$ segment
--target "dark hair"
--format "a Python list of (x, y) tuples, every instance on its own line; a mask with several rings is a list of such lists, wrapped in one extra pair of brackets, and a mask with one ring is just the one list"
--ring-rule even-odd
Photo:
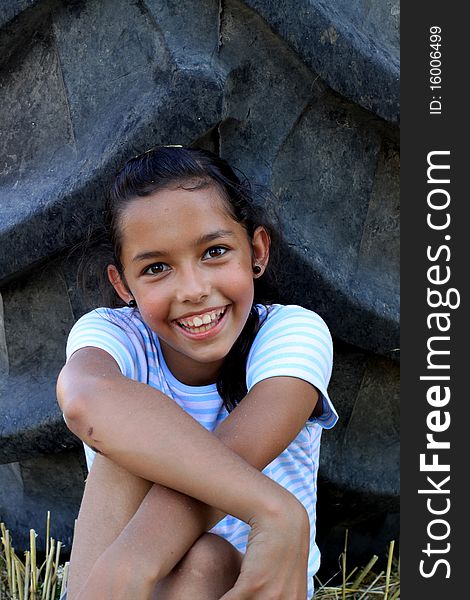
[[(113, 262), (122, 275), (123, 269), (121, 262), (121, 241), (120, 222), (122, 214), (130, 202), (137, 198), (149, 196), (159, 190), (170, 188), (198, 189), (214, 184), (221, 193), (230, 214), (234, 220), (242, 225), (251, 240), (257, 227), (261, 225), (265, 227), (271, 239), (270, 261), (262, 277), (254, 279), (254, 304), (268, 305), (278, 300), (276, 271), (279, 228), (273, 224), (273, 215), (269, 216), (265, 206), (268, 193), (259, 187), (257, 192), (244, 175), (240, 179), (226, 161), (209, 151), (197, 148), (166, 146), (155, 148), (129, 160), (118, 173), (113, 183), (106, 203), (104, 223), (105, 232), (112, 245)], [(261, 325), (258, 312), (253, 306), (242, 332), (225, 359), (217, 379), (217, 388), (227, 410), (231, 411), (247, 393), (246, 382), (246, 362), (251, 345)], [(107, 304), (117, 306), (124, 305), (116, 296), (115, 301)]]

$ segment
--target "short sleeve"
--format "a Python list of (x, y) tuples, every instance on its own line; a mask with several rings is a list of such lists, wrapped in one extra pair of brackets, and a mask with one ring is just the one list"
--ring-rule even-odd
[(95, 347), (103, 350), (112, 356), (117, 363), (123, 375), (136, 380), (142, 380), (141, 365), (146, 364), (145, 355), (138, 329), (133, 323), (129, 316), (116, 310), (102, 308), (94, 310), (80, 318), (73, 327), (69, 335), (66, 348), (67, 361), (75, 351), (85, 347)]
[(332, 371), (333, 357), (332, 339), (327, 326), (321, 317), (314, 312), (301, 307), (292, 305), (288, 306), (273, 305), (270, 309), (253, 343), (247, 362), (247, 387), (248, 391), (257, 383), (265, 379), (278, 376), (287, 376), (300, 378), (312, 384), (320, 393), (323, 399), (323, 414), (311, 420), (326, 429), (333, 427), (339, 418), (330, 399), (327, 390)]

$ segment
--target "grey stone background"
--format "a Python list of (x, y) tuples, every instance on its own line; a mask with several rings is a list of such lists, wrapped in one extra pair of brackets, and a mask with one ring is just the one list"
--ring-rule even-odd
[(100, 223), (104, 192), (116, 169), (127, 158), (157, 144), (199, 144), (219, 153), (257, 182), (267, 185), (275, 194), (287, 242), (282, 287), (283, 299), (318, 311), (329, 324), (335, 343), (335, 366), (330, 392), (341, 417), (337, 427), (323, 436), (317, 527), (325, 564), (336, 564), (348, 526), (350, 557), (368, 560), (373, 553), (385, 554), (387, 541), (398, 538), (399, 461), (398, 349), (399, 345), (399, 146), (399, 8), (397, 0), (283, 0), (4, 0), (0, 6), (0, 519), (7, 522), (18, 548), (26, 543), (30, 526), (42, 533), (47, 509), (52, 511), (52, 534), (69, 546), (86, 474), (79, 442), (66, 430), (55, 400), (55, 380), (64, 360), (65, 341), (72, 324), (87, 308), (76, 282), (77, 258), (69, 251)]

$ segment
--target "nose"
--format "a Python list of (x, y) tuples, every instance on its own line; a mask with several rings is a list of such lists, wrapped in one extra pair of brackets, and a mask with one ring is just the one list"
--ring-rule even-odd
[(201, 270), (193, 266), (189, 266), (181, 269), (178, 278), (176, 296), (178, 301), (182, 302), (198, 304), (208, 297), (210, 293), (211, 286), (206, 274), (202, 273)]

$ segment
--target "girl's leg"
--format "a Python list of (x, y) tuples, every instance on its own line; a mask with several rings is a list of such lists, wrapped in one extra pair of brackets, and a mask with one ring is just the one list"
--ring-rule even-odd
[(181, 600), (185, 598), (193, 600), (217, 600), (226, 592), (233, 587), (240, 572), (240, 568), (243, 556), (229, 542), (217, 535), (207, 533), (202, 535), (168, 576), (157, 585), (153, 600)]
[[(67, 600), (73, 600), (76, 596), (98, 558), (119, 535), (138, 509), (153, 484), (130, 473), (105, 457), (97, 455), (87, 481), (78, 519), (75, 530), (67, 589)], [(157, 587), (155, 600), (179, 600), (189, 593), (191, 600), (205, 600), (218, 599), (233, 586), (239, 574), (242, 556), (231, 544), (219, 536), (204, 533), (194, 544), (174, 569)]]
[(140, 505), (152, 484), (145, 480), (133, 475), (105, 457), (97, 455), (87, 480), (84, 494), (75, 530), (71, 556), (68, 583), (68, 599), (72, 600), (78, 593), (97, 559), (103, 552), (117, 537), (125, 527)]

